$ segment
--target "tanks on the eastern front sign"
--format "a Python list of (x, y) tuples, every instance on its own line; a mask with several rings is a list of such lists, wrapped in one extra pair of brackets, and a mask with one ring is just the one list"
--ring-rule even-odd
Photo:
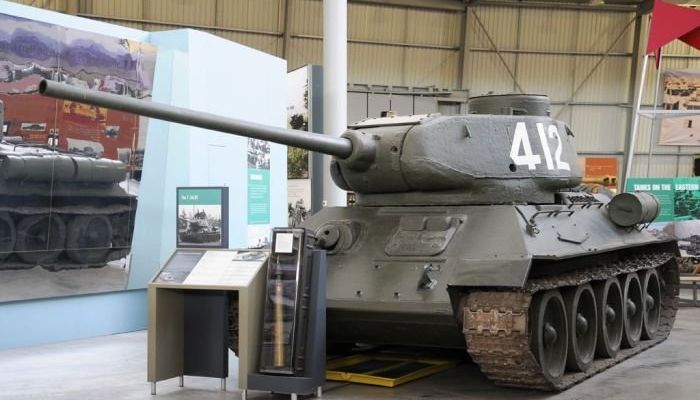
[(38, 265), (50, 270), (103, 266), (106, 262), (122, 258), (129, 252), (136, 199), (118, 185), (126, 178), (126, 165), (118, 161), (86, 157), (56, 151), (47, 146), (23, 142), (21, 138), (3, 137), (0, 141), (0, 269), (12, 269), (31, 268)]
[(582, 180), (574, 147), (574, 133), (563, 123), (549, 117), (549, 102), (545, 96), (522, 95), (483, 97), (472, 100), (471, 115), (449, 116), (432, 115), (371, 119), (355, 124), (339, 138), (272, 127), (43, 82), (39, 88), (46, 94), (176, 122), (282, 143), (335, 156), (330, 169), (337, 185), (358, 195), (355, 207), (326, 207), (301, 224), (316, 233), (316, 245), (328, 251), (328, 341), (341, 344), (366, 343), (465, 348), (489, 378), (502, 385), (549, 390), (562, 390), (666, 339), (673, 324), (677, 307), (679, 280), (676, 241), (655, 237), (642, 229), (658, 215), (658, 203), (652, 195), (627, 193), (614, 198), (573, 190)]

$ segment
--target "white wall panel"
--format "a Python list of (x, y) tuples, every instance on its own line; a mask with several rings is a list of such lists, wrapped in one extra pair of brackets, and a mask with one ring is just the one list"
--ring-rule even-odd
[(627, 113), (624, 109), (615, 107), (587, 106), (578, 106), (573, 109), (570, 126), (576, 136), (577, 150), (582, 151), (622, 151), (624, 146), (624, 134), (626, 123), (626, 117)]
[(572, 74), (575, 63), (573, 58), (568, 56), (521, 54), (518, 58), (517, 78), (524, 91), (527, 93), (544, 94), (549, 96), (552, 101), (565, 101), (570, 95), (572, 90), (571, 79)]

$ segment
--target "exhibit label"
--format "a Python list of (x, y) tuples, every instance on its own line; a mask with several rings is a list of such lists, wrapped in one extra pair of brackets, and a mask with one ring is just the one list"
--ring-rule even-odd
[(652, 193), (658, 198), (660, 205), (660, 213), (655, 222), (662, 222), (692, 220), (700, 219), (700, 178), (629, 178), (627, 185), (627, 191), (643, 191)]

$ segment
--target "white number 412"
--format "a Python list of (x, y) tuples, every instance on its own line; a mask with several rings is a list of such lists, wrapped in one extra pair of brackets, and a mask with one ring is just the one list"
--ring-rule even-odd
[[(549, 125), (546, 134), (543, 123), (537, 123), (536, 125), (547, 168), (549, 170), (557, 169), (570, 170), (570, 164), (561, 160), (562, 150), (562, 141), (559, 133), (555, 125)], [(517, 122), (515, 129), (513, 141), (510, 152), (510, 157), (516, 165), (527, 165), (529, 170), (535, 170), (536, 166), (542, 163), (540, 155), (533, 153), (525, 123), (523, 122)], [(552, 155), (549, 146), (548, 139), (553, 139), (557, 139), (558, 144), (554, 154), (554, 161)], [(521, 155), (521, 147), (524, 154)]]

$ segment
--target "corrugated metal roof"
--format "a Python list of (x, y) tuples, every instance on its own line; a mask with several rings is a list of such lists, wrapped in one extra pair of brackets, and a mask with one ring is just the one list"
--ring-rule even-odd
[[(580, 11), (541, 8), (527, 9), (514, 7), (472, 6), (467, 19), (467, 48), (474, 49), (465, 55), (465, 83), (472, 95), (513, 92), (516, 86), (480, 25), (480, 21), (502, 54), (501, 56), (525, 91), (547, 94), (557, 103), (568, 100), (609, 48), (614, 55), (603, 60), (573, 99), (574, 103), (628, 103), (633, 44), (633, 13)], [(303, 64), (322, 64), (323, 4), (321, 0), (80, 0), (80, 12), (105, 18), (109, 22), (147, 30), (175, 29), (180, 25), (198, 26), (204, 30), (275, 55), (282, 55), (285, 2), (289, 1), (289, 19), (288, 68), (293, 69)], [(349, 14), (348, 77), (350, 82), (392, 85), (454, 87), (458, 85), (460, 36), (463, 17), (461, 12), (421, 9), (361, 3), (349, 3)], [(579, 149), (583, 151), (622, 151), (630, 109), (617, 106), (574, 105), (566, 108), (555, 104), (551, 114), (570, 124), (576, 135)], [(678, 156), (654, 157), (652, 172), (658, 174), (675, 173)], [(664, 64), (665, 68), (700, 68), (700, 58), (668, 58)], [(642, 120), (636, 146), (639, 151), (648, 151), (650, 122)], [(64, 0), (14, 0), (20, 3), (58, 10), (65, 6)], [(700, 55), (697, 51), (678, 41), (665, 46), (665, 54)], [(655, 67), (652, 59), (645, 83), (645, 104), (652, 101)], [(689, 173), (689, 157), (683, 156), (679, 163), (681, 174)], [(648, 18), (642, 18), (642, 38), (647, 36)], [(676, 148), (654, 145), (654, 151), (669, 152)], [(615, 45), (610, 47), (626, 25), (626, 31)], [(696, 152), (699, 148), (682, 148), (683, 152)]]

